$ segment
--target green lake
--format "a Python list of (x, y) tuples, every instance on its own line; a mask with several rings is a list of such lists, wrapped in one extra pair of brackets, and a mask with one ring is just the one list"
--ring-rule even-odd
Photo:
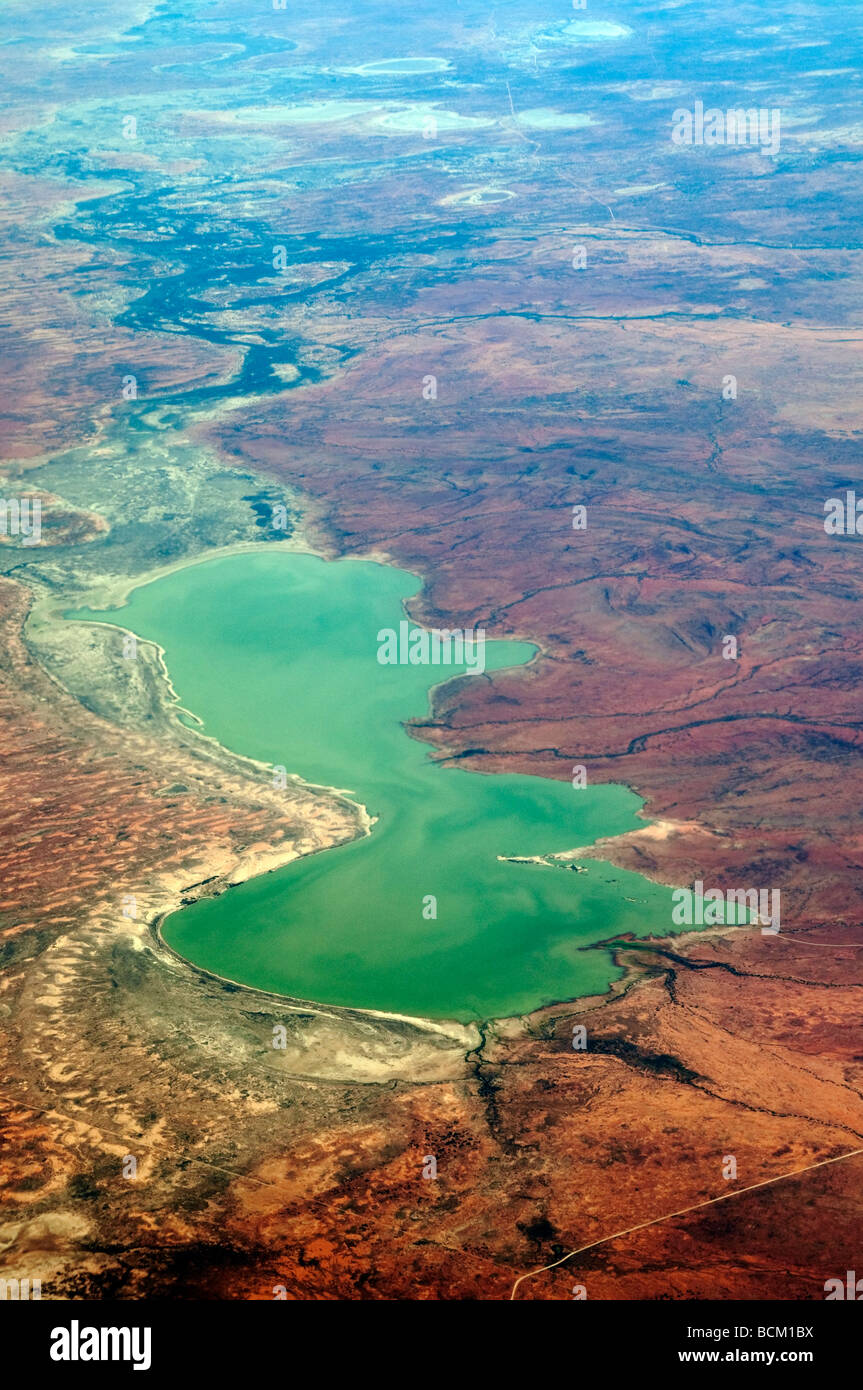
[[(564, 867), (501, 862), (497, 856), (551, 855), (642, 826), (639, 797), (621, 785), (574, 789), (569, 783), (519, 775), (489, 775), (434, 765), (428, 746), (406, 735), (401, 721), (427, 714), (429, 688), (465, 668), (379, 664), (377, 633), (404, 620), (403, 601), (420, 591), (420, 579), (403, 571), (363, 560), (324, 561), (308, 554), (264, 551), (222, 557), (177, 571), (135, 590), (121, 611), (69, 614), (117, 623), (161, 645), (179, 701), (203, 720), (204, 731), (229, 748), (317, 783), (347, 791), (378, 818), (369, 837), (306, 858), (175, 912), (163, 923), (164, 940), (192, 963), (231, 980), (309, 1000), (419, 1016), (464, 1020), (514, 1015), (547, 1003), (603, 991), (619, 973), (606, 949), (580, 949), (620, 933), (667, 935), (671, 929), (672, 891), (601, 862), (588, 860), (583, 874)], [(524, 664), (536, 650), (523, 642), (486, 642), (486, 670)], [(429, 896), (436, 898), (437, 918), (427, 917)]]

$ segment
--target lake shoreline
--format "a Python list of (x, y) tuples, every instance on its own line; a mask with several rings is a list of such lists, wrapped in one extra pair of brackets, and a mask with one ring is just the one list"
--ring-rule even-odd
[[(518, 865), (524, 850), (570, 856), (573, 848), (641, 829), (641, 800), (628, 788), (609, 783), (577, 797), (565, 782), (520, 774), (482, 776), (464, 769), (441, 769), (406, 725), (438, 689), (472, 671), (454, 663), (451, 674), (421, 662), (393, 667), (376, 661), (375, 634), (395, 610), (410, 612), (424, 587), (421, 575), (353, 555), (350, 564), (334, 563), (295, 538), (286, 545), (233, 547), (149, 574), (125, 585), (126, 610), (66, 609), (69, 621), (136, 632), (155, 652), (174, 715), (201, 720), (193, 736), (240, 754), (258, 773), (273, 774), (324, 797), (349, 795), (360, 822), (360, 836), (339, 844), (366, 848), (319, 871), (320, 840), (313, 851), (279, 857), (278, 874), (245, 872), (236, 895), (205, 890), (175, 914), (177, 926), (158, 934), (182, 959), (224, 981), (276, 996), (395, 1016), (459, 1021), (521, 1016), (549, 1003), (603, 992), (614, 966), (582, 963), (576, 948), (609, 931), (668, 934), (667, 890), (608, 862), (601, 873), (579, 875), (583, 890), (574, 897), (564, 886), (524, 877)], [(539, 659), (538, 643), (490, 639), (486, 671), (516, 672)], [(444, 896), (440, 926), (424, 925), (437, 917), (437, 896), (421, 897), (431, 887)], [(170, 581), (166, 591), (151, 592), (156, 577)], [(227, 562), (203, 575), (205, 562)], [(384, 829), (369, 837), (380, 815)], [(234, 566), (245, 553), (258, 559)]]

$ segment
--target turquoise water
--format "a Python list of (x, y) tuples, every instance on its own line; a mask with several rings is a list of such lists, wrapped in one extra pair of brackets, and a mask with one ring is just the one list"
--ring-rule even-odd
[[(578, 949), (621, 932), (668, 934), (671, 923), (671, 890), (595, 860), (582, 874), (563, 867), (504, 863), (497, 856), (549, 855), (641, 826), (638, 797), (619, 785), (575, 790), (569, 783), (518, 775), (488, 775), (434, 765), (427, 746), (407, 736), (401, 721), (427, 714), (429, 687), (463, 668), (379, 664), (378, 630), (398, 628), (405, 600), (419, 591), (420, 580), (398, 569), (352, 559), (329, 563), (305, 554), (265, 552), (229, 556), (177, 571), (134, 591), (125, 609), (100, 615), (160, 644), (181, 703), (203, 719), (205, 731), (230, 748), (318, 783), (348, 790), (378, 819), (369, 837), (315, 855), (173, 913), (162, 928), (167, 942), (191, 962), (236, 981), (310, 1000), (416, 1015), (464, 1020), (522, 1013), (549, 1002), (602, 991), (618, 973), (607, 952)], [(526, 643), (488, 642), (486, 669), (523, 665), (536, 650)]]

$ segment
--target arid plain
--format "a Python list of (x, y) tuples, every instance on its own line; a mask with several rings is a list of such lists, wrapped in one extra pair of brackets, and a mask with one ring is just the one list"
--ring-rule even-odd
[[(751, 7), (618, 4), (585, 17), (539, 3), (459, 4), (399, 18), (380, 5), (193, 6), (183, 15), (89, 5), (84, 17), (51, 0), (36, 11), (10, 4), (19, 37), (0, 51), (9, 97), (0, 152), (7, 327), (1, 343), (5, 497), (42, 499), (41, 544), (2, 536), (0, 1019), (2, 1023), (0, 1270), (58, 1298), (508, 1299), (519, 1276), (591, 1247), (517, 1287), (518, 1299), (633, 1299), (816, 1298), (860, 1256), (863, 1157), (863, 893), (860, 537), (825, 533), (824, 500), (860, 486), (858, 415), (863, 359), (858, 229), (860, 15), (852, 5)], [(645, 799), (645, 828), (590, 852), (665, 883), (781, 888), (782, 931), (735, 927), (614, 945), (621, 976), (609, 994), (472, 1026), (392, 1019), (244, 990), (178, 961), (153, 928), (169, 909), (370, 831), (355, 800), (293, 783), (275, 791), (268, 769), (221, 747), (180, 717), (160, 652), (145, 642), (125, 661), (118, 630), (68, 623), (69, 610), (118, 604), (142, 578), (219, 553), (266, 545), (388, 560), (424, 577), (414, 619), (535, 642), (541, 654), (528, 670), (452, 684), (409, 729), (437, 760), (478, 770), (626, 783)], [(671, 114), (696, 102), (782, 108), (781, 149), (675, 146)]]

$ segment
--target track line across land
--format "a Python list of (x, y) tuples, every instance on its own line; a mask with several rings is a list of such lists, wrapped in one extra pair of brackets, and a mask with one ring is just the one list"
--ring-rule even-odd
[(863, 1155), (863, 1147), (808, 1165), (802, 1168), (768, 1178), (742, 1188), (738, 1188), (679, 1210), (661, 1215), (594, 1241), (571, 1251), (552, 1263), (519, 1276), (512, 1288), (510, 1300), (514, 1302), (519, 1285), (526, 1280), (558, 1267), (577, 1255), (627, 1235), (684, 1215), (717, 1203), (825, 1166)]

